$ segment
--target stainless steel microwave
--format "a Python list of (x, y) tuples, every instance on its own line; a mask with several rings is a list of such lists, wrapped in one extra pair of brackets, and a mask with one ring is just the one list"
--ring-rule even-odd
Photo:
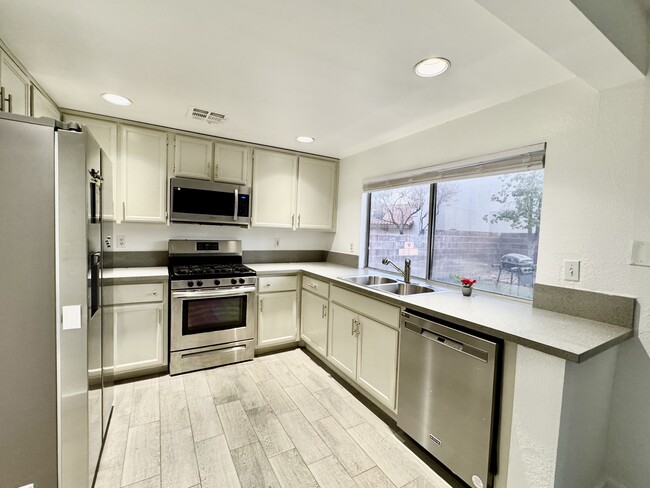
[(181, 178), (171, 178), (170, 183), (170, 194), (171, 222), (177, 222), (228, 225), (235, 225), (245, 227), (250, 226), (251, 198), (251, 187), (223, 183), (219, 183)]

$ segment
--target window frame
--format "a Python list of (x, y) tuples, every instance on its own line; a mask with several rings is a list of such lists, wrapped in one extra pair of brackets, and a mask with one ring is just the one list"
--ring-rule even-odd
[[(427, 234), (428, 245), (426, 246), (427, 250), (426, 263), (426, 277), (414, 277), (417, 279), (421, 279), (427, 282), (438, 283), (445, 286), (454, 286), (459, 287), (462, 285), (432, 279), (432, 263), (434, 258), (435, 244), (435, 231), (437, 224), (437, 217), (436, 212), (438, 184), (443, 181), (434, 181), (429, 184), (429, 214)], [(378, 268), (369, 265), (370, 249), (370, 231), (372, 208), (372, 201), (373, 193), (383, 191), (399, 188), (401, 185), (393, 188), (386, 188), (373, 190), (364, 192), (367, 196), (367, 206), (365, 220), (366, 229), (365, 236), (365, 268), (376, 270), (383, 273), (396, 274), (396, 272), (383, 268)], [(485, 290), (480, 290), (483, 292), (511, 299), (520, 300), (528, 303), (532, 302), (532, 298), (527, 298)], [(504, 175), (539, 170), (543, 171), (546, 167), (542, 166), (541, 168), (531, 168), (519, 171), (508, 171), (500, 174)], [(463, 181), (473, 179), (472, 177), (457, 178), (457, 181)], [(419, 186), (423, 184), (422, 182), (414, 182), (412, 186)], [(541, 227), (541, 214), (540, 216), (540, 229)], [(542, 202), (543, 200), (543, 190), (542, 192)]]

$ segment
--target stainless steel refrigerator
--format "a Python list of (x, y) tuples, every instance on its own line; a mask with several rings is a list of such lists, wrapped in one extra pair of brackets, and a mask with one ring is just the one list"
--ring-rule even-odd
[(0, 344), (0, 486), (10, 488), (32, 484), (39, 488), (80, 488), (92, 486), (112, 410), (113, 330), (110, 316), (103, 313), (102, 302), (110, 288), (102, 286), (103, 242), (111, 231), (109, 223), (102, 220), (102, 173), (111, 163), (85, 128), (44, 118), (39, 119), (0, 113)]

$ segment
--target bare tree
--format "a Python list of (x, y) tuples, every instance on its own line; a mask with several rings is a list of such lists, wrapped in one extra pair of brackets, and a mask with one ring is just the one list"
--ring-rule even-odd
[(461, 188), (458, 183), (444, 182), (436, 185), (436, 200), (435, 215), (438, 216), (442, 207), (447, 206), (452, 203), (453, 200), (456, 195), (461, 192)]
[[(377, 192), (373, 194), (377, 204), (376, 209), (375, 218), (380, 221), (389, 225), (394, 225), (397, 229), (400, 235), (404, 234), (405, 230), (413, 225), (414, 217), (425, 208), (428, 198), (428, 185), (415, 186)], [(422, 227), (419, 232), (422, 233)]]

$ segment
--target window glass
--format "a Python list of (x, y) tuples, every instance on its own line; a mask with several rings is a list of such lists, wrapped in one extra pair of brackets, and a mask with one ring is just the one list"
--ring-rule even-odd
[(388, 268), (380, 262), (386, 257), (403, 269), (405, 259), (412, 259), (411, 275), (423, 278), (427, 275), (428, 230), (430, 223), (429, 213), (430, 205), (430, 185), (425, 184), (416, 186), (373, 192), (370, 198), (370, 208), (368, 242), (368, 266), (376, 268), (394, 271), (392, 267)]
[(438, 183), (436, 187), (435, 221), (430, 279), (457, 284), (460, 276), (478, 280), (475, 288), (511, 296), (532, 299), (533, 285), (535, 281), (543, 184), (543, 169), (525, 172)]

